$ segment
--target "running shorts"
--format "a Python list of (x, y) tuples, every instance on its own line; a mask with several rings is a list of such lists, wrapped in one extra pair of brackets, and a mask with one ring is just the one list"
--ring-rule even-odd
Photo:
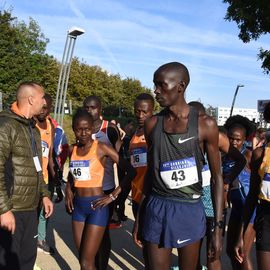
[(109, 210), (108, 206), (102, 207), (103, 208), (98, 208), (94, 210), (91, 206), (91, 203), (98, 199), (102, 197), (102, 196), (83, 197), (75, 196), (73, 204), (74, 204), (74, 209), (72, 215), (72, 220), (74, 221), (83, 222), (87, 224), (97, 225), (99, 226), (106, 227), (108, 223), (109, 214)]
[(193, 202), (185, 202), (181, 201), (177, 198), (168, 198), (155, 195), (151, 195), (147, 203), (145, 211), (143, 231), (143, 239), (151, 243), (157, 244), (161, 247), (170, 248), (180, 248), (198, 241), (204, 237), (206, 228), (204, 207), (200, 199)]

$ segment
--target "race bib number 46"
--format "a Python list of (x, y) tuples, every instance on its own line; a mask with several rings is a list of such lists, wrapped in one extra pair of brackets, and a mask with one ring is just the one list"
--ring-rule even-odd
[(70, 171), (72, 174), (75, 180), (80, 181), (87, 181), (91, 180), (90, 169), (90, 161), (88, 160), (80, 160), (76, 161), (71, 161), (70, 164)]
[(138, 167), (142, 167), (147, 166), (147, 152), (146, 148), (140, 147), (142, 148), (138, 148), (131, 150), (131, 163), (134, 168)]
[(194, 157), (190, 157), (192, 158), (189, 158), (177, 160), (165, 162), (161, 162), (160, 165), (160, 174), (163, 181), (167, 188), (172, 189), (177, 189), (194, 184), (198, 182), (198, 176), (196, 162)]

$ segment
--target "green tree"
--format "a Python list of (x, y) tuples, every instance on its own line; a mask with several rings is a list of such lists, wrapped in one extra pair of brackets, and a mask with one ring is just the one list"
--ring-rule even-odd
[[(58, 71), (59, 67), (56, 61), (45, 53), (48, 40), (41, 31), (41, 30), (37, 23), (31, 18), (29, 19), (29, 23), (19, 22), (16, 18), (12, 16), (11, 11), (3, 10), (5, 11), (0, 11), (0, 88), (4, 95), (4, 103), (6, 106), (10, 104), (15, 97), (14, 96), (18, 83), (22, 81), (36, 81), (50, 88), (51, 94), (56, 87), (57, 79), (55, 79), (55, 75)], [(51, 70), (47, 70), (49, 66)]]
[(84, 62), (80, 62), (78, 58), (74, 58), (72, 62), (70, 77), (68, 88), (68, 99), (71, 99), (75, 108), (81, 106), (84, 99), (90, 95), (96, 95), (100, 97), (102, 101), (104, 113), (107, 116), (118, 116), (120, 110), (123, 115), (129, 116), (133, 114), (133, 103), (136, 96), (141, 93), (144, 92), (150, 93), (151, 91), (141, 85), (140, 81), (130, 78), (122, 79), (119, 74), (109, 74), (97, 66), (90, 66)]
[[(49, 41), (42, 32), (38, 24), (34, 19), (30, 18), (28, 23), (23, 22), (12, 16), (11, 11), (0, 11), (0, 90), (4, 95), (4, 103), (7, 107), (15, 98), (15, 93), (17, 85), (22, 81), (36, 81), (40, 83), (44, 86), (46, 91), (55, 97), (57, 87), (60, 68), (60, 63), (52, 56), (46, 55), (46, 47)], [(119, 74), (110, 74), (97, 66), (91, 66), (75, 57), (72, 62), (67, 94), (67, 100), (72, 100), (74, 109), (82, 105), (82, 102), (86, 96), (93, 95), (98, 95), (102, 100), (104, 111), (108, 113), (107, 116), (119, 116), (119, 110), (125, 115), (129, 116), (133, 114), (133, 103), (135, 98), (139, 93), (146, 92), (150, 93), (151, 91), (141, 85), (140, 81), (130, 78), (122, 79)]]
[[(270, 0), (223, 0), (223, 2), (229, 4), (225, 18), (225, 20), (232, 21), (236, 22), (240, 31), (238, 36), (243, 42), (247, 43), (252, 40), (256, 40), (263, 35), (270, 33)], [(266, 50), (261, 47), (259, 52), (258, 57), (262, 62), (262, 67), (265, 73), (269, 74), (270, 70), (270, 50)]]

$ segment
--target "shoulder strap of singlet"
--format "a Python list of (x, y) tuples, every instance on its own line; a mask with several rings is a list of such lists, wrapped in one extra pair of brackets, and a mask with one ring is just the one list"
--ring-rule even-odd
[(197, 138), (198, 136), (198, 119), (199, 115), (197, 109), (191, 106), (189, 106), (190, 110), (188, 118), (188, 129), (189, 135)]
[(157, 119), (156, 125), (155, 125), (154, 129), (157, 129), (159, 134), (163, 131), (163, 117), (164, 119), (163, 115), (158, 115), (160, 114), (156, 115)]
[(103, 120), (102, 123), (100, 130), (101, 131), (105, 133), (107, 136), (107, 132), (108, 122), (107, 120)]

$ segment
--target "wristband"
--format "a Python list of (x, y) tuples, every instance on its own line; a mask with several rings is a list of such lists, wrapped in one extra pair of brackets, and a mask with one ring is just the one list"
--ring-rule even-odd
[(115, 196), (111, 193), (110, 192), (109, 196), (114, 202), (117, 198), (117, 196)]

